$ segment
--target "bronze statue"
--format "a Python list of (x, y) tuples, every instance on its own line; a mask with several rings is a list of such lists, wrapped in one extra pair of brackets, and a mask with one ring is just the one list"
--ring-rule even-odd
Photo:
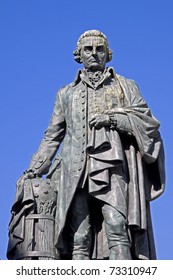
[[(44, 179), (40, 178), (43, 174), (47, 174), (47, 180), (53, 184), (57, 195), (56, 210), (53, 215), (55, 224), (53, 235), (54, 241), (53, 258), (78, 260), (99, 259), (125, 260), (136, 259), (156, 259), (150, 210), (150, 201), (161, 195), (164, 190), (164, 154), (162, 140), (159, 133), (159, 123), (152, 115), (135, 82), (116, 74), (112, 67), (106, 67), (106, 63), (111, 61), (112, 55), (106, 36), (98, 30), (89, 30), (80, 36), (74, 55), (76, 61), (83, 64), (84, 68), (78, 72), (75, 81), (58, 91), (52, 117), (38, 150), (32, 159), (29, 168), (19, 180), (17, 186), (18, 193), (16, 197), (16, 203), (12, 206), (13, 214), (9, 230), (10, 236), (9, 240), (8, 257), (13, 259), (20, 254), (20, 244), (24, 242), (25, 236), (21, 240), (17, 234), (22, 228), (21, 220), (23, 216), (28, 217), (27, 209), (37, 215), (36, 207), (37, 203), (33, 195), (22, 205), (26, 183), (33, 185), (33, 180), (41, 180), (45, 185)], [(34, 188), (30, 187), (30, 193)], [(59, 152), (61, 142), (62, 146)]]

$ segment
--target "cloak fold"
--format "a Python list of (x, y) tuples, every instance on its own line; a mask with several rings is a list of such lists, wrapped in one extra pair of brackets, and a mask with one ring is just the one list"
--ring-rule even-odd
[(25, 219), (26, 213), (30, 212), (31, 214), (34, 210), (35, 200), (34, 198), (32, 185), (30, 179), (28, 179), (24, 181), (24, 185), (17, 185), (16, 192), (15, 200), (11, 210), (12, 216), (11, 215), (11, 220), (9, 224), (9, 240), (8, 244), (7, 255), (8, 259), (13, 259), (16, 254), (17, 256), (16, 247), (19, 243), (20, 243), (24, 241), (25, 236)]
[[(137, 151), (135, 145), (131, 144), (129, 146), (125, 151), (129, 173), (128, 193), (127, 196), (128, 199), (127, 204), (127, 221), (130, 240), (132, 244), (132, 253), (133, 259), (156, 259), (156, 255), (155, 248), (152, 225), (150, 210), (150, 200), (155, 198), (161, 195), (164, 190), (164, 168), (163, 148), (161, 139), (156, 139), (160, 144), (160, 149), (158, 153), (158, 158), (154, 163), (148, 164), (143, 160), (139, 151)], [(109, 254), (109, 251), (104, 228), (104, 221), (101, 221), (102, 225), (100, 228), (100, 220), (98, 224), (98, 215), (95, 221), (96, 225), (95, 230), (95, 244), (93, 252), (93, 259), (97, 259), (108, 258)], [(153, 148), (153, 152), (156, 152), (157, 146)], [(152, 173), (151, 169), (154, 170), (154, 179)], [(155, 177), (160, 179), (156, 181)]]

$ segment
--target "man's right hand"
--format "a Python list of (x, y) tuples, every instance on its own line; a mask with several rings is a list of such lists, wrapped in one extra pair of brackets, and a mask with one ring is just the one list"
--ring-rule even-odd
[(24, 181), (28, 179), (32, 179), (36, 177), (37, 176), (33, 173), (35, 172), (30, 171), (26, 171), (18, 180), (16, 184), (17, 184), (18, 187), (20, 187), (24, 185)]
[(99, 129), (103, 127), (110, 127), (111, 124), (110, 121), (109, 115), (105, 114), (96, 114), (96, 116), (95, 114), (89, 122), (89, 125), (92, 130), (92, 127), (96, 127), (94, 128)]

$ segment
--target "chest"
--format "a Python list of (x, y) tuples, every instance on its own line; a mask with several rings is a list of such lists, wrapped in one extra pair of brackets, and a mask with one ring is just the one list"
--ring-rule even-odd
[(122, 106), (121, 102), (121, 98), (120, 91), (116, 83), (112, 83), (111, 85), (102, 85), (95, 89), (89, 86), (85, 85), (85, 87), (80, 87), (75, 89), (73, 93), (73, 95), (70, 99), (70, 103), (68, 107), (70, 108), (71, 107), (73, 112), (77, 114), (82, 114), (87, 113), (88, 115), (106, 113), (113, 109), (113, 108), (120, 107)]
[(117, 85), (110, 85), (108, 86), (103, 86), (97, 89), (93, 89), (89, 87), (87, 89), (87, 110), (89, 115), (92, 115), (106, 113), (113, 109), (113, 108), (120, 107), (120, 103), (119, 92), (116, 86)]

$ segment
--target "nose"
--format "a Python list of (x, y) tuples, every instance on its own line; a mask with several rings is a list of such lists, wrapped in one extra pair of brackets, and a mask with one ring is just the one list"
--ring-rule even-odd
[(96, 52), (96, 47), (93, 47), (92, 51), (92, 55), (96, 55), (97, 51)]

